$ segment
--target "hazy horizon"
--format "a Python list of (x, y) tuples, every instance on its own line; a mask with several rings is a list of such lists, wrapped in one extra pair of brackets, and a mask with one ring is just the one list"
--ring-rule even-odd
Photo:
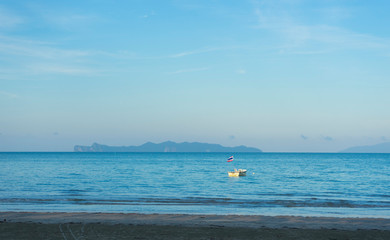
[[(372, 145), (355, 146), (348, 148), (341, 150), (343, 151), (325, 152), (321, 152), (319, 151), (315, 152), (305, 151), (307, 152), (291, 151), (279, 151), (275, 152), (265, 151), (260, 148), (256, 147), (243, 145), (227, 146), (220, 144), (216, 143), (194, 142), (175, 142), (167, 140), (169, 141), (157, 142), (150, 142), (150, 141), (137, 145), (106, 145), (108, 144), (94, 142), (88, 145), (74, 145), (72, 149), (64, 150), (60, 151), (56, 150), (42, 151), (37, 150), (33, 151), (24, 150), (12, 151), (0, 151), (0, 153), (18, 153), (18, 152), (22, 153), (31, 152), (42, 153), (46, 152), (51, 153), (83, 152), (104, 153), (115, 153), (114, 149), (99, 151), (81, 151), (79, 148), (76, 152), (76, 147), (91, 147), (95, 145), (108, 147), (110, 148), (121, 148), (134, 147), (138, 148), (151, 143), (155, 145), (159, 145), (168, 143), (171, 144), (200, 144), (219, 145), (223, 147), (229, 147), (233, 148), (229, 151), (218, 151), (212, 150), (201, 152), (203, 151), (187, 151), (179, 150), (177, 153), (231, 153), (229, 154), (236, 153), (289, 153), (328, 153), (333, 154), (342, 153), (349, 153), (353, 154), (362, 153), (374, 154), (381, 153), (390, 153), (389, 146), (390, 146), (390, 142)], [(146, 152), (156, 153), (155, 148), (151, 151), (140, 151), (139, 149), (126, 151), (123, 151), (123, 149), (119, 149), (117, 153), (139, 153)], [(254, 148), (261, 151), (259, 152), (254, 152), (238, 151), (234, 150), (235, 147), (239, 147)], [(166, 152), (167, 153), (176, 153), (173, 149), (169, 149), (169, 151), (161, 151), (160, 153)]]
[(282, 0), (214, 1), (72, 1), (62, 2), (41, 0), (33, 1), (0, 1), (0, 151), (72, 151), (74, 145), (90, 145), (95, 142), (116, 146), (137, 146), (149, 141), (158, 143), (166, 141), (215, 143), (225, 146), (245, 146), (258, 148), (265, 152), (337, 152), (350, 147), (390, 142), (390, 67), (390, 34), (388, 9), (390, 1), (286, 1)]

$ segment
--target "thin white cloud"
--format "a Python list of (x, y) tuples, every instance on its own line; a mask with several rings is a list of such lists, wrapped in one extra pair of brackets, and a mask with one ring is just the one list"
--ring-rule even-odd
[(24, 79), (26, 75), (31, 74), (37, 75), (40, 74), (55, 74), (53, 73), (72, 75), (95, 75), (102, 71), (101, 69), (92, 69), (87, 66), (90, 61), (92, 56), (102, 55), (106, 56), (109, 55), (98, 51), (84, 51), (76, 49), (65, 49), (57, 46), (50, 42), (32, 41), (21, 38), (9, 37), (0, 34), (0, 59), (8, 59), (7, 62), (13, 62), (13, 65), (3, 66), (0, 70), (0, 79)]
[(11, 28), (16, 26), (24, 22), (24, 19), (21, 17), (17, 15), (12, 13), (8, 10), (1, 6), (0, 7), (0, 28)]
[(333, 6), (331, 7), (325, 7), (317, 10), (317, 12), (323, 16), (325, 16), (326, 19), (333, 21), (337, 21), (349, 18), (353, 15), (352, 14), (353, 10), (344, 7), (338, 6)]
[(237, 73), (242, 75), (246, 74), (246, 70), (241, 68), (242, 69), (239, 69), (236, 71)]
[(19, 98), (19, 96), (13, 93), (8, 92), (4, 91), (1, 91), (0, 89), (0, 95), (7, 96), (5, 97), (12, 98)]
[(207, 49), (202, 49), (187, 51), (182, 52), (174, 54), (169, 56), (171, 58), (178, 58), (187, 56), (191, 55), (204, 53), (218, 51), (226, 49), (227, 48), (205, 48)]
[(27, 68), (31, 74), (56, 74), (77, 75), (89, 75), (96, 74), (97, 71), (92, 69), (77, 67), (64, 65), (44, 64), (35, 64), (33, 65), (29, 65)]
[(53, 42), (42, 41), (38, 41), (21, 38), (12, 37), (6, 36), (0, 34), (0, 55), (4, 56), (8, 55), (18, 57), (30, 57), (35, 59), (35, 61), (44, 60), (51, 60), (57, 62), (65, 60), (71, 60), (73, 63), (81, 59), (85, 59), (98, 56), (106, 58), (125, 59), (160, 59), (167, 58), (167, 56), (163, 57), (140, 57), (134, 52), (126, 50), (111, 52), (99, 50), (88, 50), (72, 49), (62, 48), (57, 44)]
[[(132, 54), (127, 56), (128, 58), (135, 59), (139, 59), (156, 60), (174, 58), (179, 58), (206, 53), (211, 52), (220, 51), (224, 50), (233, 49), (237, 47), (225, 47), (223, 48), (208, 48), (193, 50), (185, 51), (177, 53), (165, 55), (155, 56), (144, 56), (133, 53)], [(116, 56), (119, 57), (125, 57), (123, 56)]]
[(12, 38), (8, 38), (0, 35), (0, 52), (7, 54), (14, 55), (33, 57), (40, 58), (50, 58), (55, 59), (80, 57), (89, 55), (90, 53), (86, 51), (63, 49), (52, 46), (45, 43), (40, 42), (26, 41), (19, 39)]
[(15, 55), (33, 57), (50, 59), (67, 58), (84, 56), (88, 55), (88, 52), (83, 51), (71, 50), (67, 50), (56, 48), (42, 46), (38, 47), (30, 46), (23, 46), (10, 44), (6, 44), (0, 43), (0, 52), (6, 53), (11, 55)]
[(209, 68), (207, 67), (203, 67), (205, 68), (198, 68), (182, 69), (171, 72), (168, 72), (168, 74), (178, 74), (192, 72), (196, 72), (209, 70)]
[(60, 25), (68, 26), (71, 25), (88, 22), (92, 21), (94, 18), (94, 17), (89, 15), (75, 14), (66, 14), (64, 15), (50, 15), (52, 16), (48, 19), (52, 22), (54, 22)]
[[(378, 37), (372, 35), (359, 33), (334, 25), (329, 25), (326, 21), (321, 24), (312, 24), (300, 21), (289, 13), (288, 9), (285, 9), (283, 4), (274, 4), (274, 1), (262, 1), (255, 4), (254, 12), (257, 18), (257, 24), (256, 28), (269, 31), (275, 34), (280, 40), (280, 48), (283, 49), (282, 53), (303, 54), (321, 54), (342, 49), (367, 49), (390, 50), (390, 39)], [(345, 9), (341, 10), (336, 8), (331, 10), (327, 9), (327, 14), (334, 18), (346, 11)]]
[(59, 29), (72, 31), (85, 29), (85, 27), (93, 25), (98, 23), (104, 20), (99, 16), (91, 13), (90, 9), (80, 8), (75, 8), (71, 6), (63, 6), (62, 8), (58, 8), (48, 7), (47, 4), (41, 4), (37, 3), (33, 5), (30, 3), (30, 10), (34, 12), (34, 14), (40, 17), (44, 24)]
[(57, 62), (66, 59), (74, 61), (78, 59), (97, 56), (101, 56), (119, 59), (155, 59), (178, 58), (190, 55), (220, 50), (220, 48), (212, 48), (183, 52), (171, 55), (159, 56), (152, 56), (150, 57), (137, 55), (136, 52), (125, 50), (114, 52), (110, 52), (99, 50), (93, 50), (65, 49), (60, 47), (54, 42), (34, 41), (26, 39), (0, 35), (0, 54), (5, 55), (36, 58), (36, 60), (41, 59), (45, 60), (52, 59)]
[(45, 45), (54, 45), (54, 43), (53, 42), (45, 41), (40, 41), (27, 39), (15, 37), (12, 37), (4, 35), (0, 35), (0, 41), (3, 42), (12, 42), (16, 44), (25, 44), (30, 45), (28, 44)]
[(143, 18), (148, 18), (155, 15), (155, 12), (153, 11), (148, 12), (150, 13), (145, 14), (142, 16), (140, 17)]
[(169, 57), (176, 58), (181, 57), (194, 54), (199, 53), (200, 52), (191, 51), (187, 51), (189, 52), (183, 52), (172, 55)]

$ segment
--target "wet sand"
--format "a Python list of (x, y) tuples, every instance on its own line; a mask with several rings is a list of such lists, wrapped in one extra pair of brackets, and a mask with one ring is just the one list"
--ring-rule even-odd
[(390, 239), (390, 219), (364, 218), (341, 218), (281, 216), (277, 217), (241, 215), (194, 215), (172, 214), (132, 214), (110, 213), (42, 213), (20, 212), (0, 212), (0, 239), (112, 239), (328, 239)]

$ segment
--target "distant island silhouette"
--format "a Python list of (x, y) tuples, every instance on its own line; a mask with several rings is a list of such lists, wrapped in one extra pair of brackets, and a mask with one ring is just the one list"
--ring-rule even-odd
[(390, 142), (384, 142), (386, 143), (382, 143), (374, 145), (360, 146), (350, 147), (340, 152), (343, 153), (390, 153)]
[(260, 149), (252, 147), (247, 147), (242, 145), (234, 147), (226, 147), (218, 144), (214, 144), (194, 142), (190, 143), (188, 142), (178, 143), (170, 141), (160, 143), (156, 143), (148, 142), (139, 146), (111, 146), (94, 143), (90, 146), (84, 146), (78, 145), (74, 146), (74, 152), (234, 152), (232, 153), (241, 152), (262, 152)]

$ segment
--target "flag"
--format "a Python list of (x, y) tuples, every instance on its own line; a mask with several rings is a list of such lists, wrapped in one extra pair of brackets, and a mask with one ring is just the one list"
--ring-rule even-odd
[(234, 160), (233, 157), (234, 156), (232, 156), (228, 158), (227, 161), (228, 162), (232, 162)]

